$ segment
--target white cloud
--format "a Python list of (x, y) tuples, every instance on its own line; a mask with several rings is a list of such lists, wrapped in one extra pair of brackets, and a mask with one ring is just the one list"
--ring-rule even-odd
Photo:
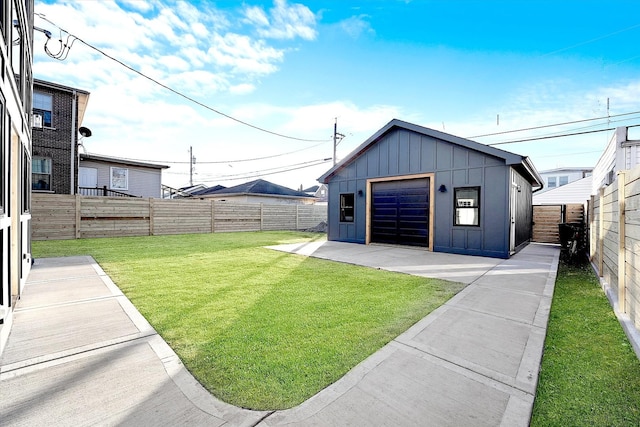
[(174, 55), (169, 56), (164, 56), (159, 59), (159, 63), (164, 65), (168, 70), (169, 72), (173, 72), (188, 71), (190, 68), (190, 64), (183, 59)]
[(245, 8), (245, 17), (247, 21), (257, 27), (258, 34), (265, 38), (282, 39), (284, 40), (299, 37), (306, 40), (312, 40), (316, 38), (317, 34), (315, 27), (316, 23), (316, 17), (310, 9), (301, 4), (294, 4), (290, 5), (284, 0), (274, 0), (274, 5), (270, 10), (269, 17), (264, 10), (256, 6)]
[(242, 83), (240, 84), (231, 86), (228, 91), (233, 94), (240, 95), (245, 95), (255, 91), (256, 88), (255, 85), (246, 83)]
[[(191, 90), (196, 94), (226, 91), (230, 94), (245, 94), (255, 90), (257, 77), (276, 72), (285, 55), (285, 50), (270, 45), (267, 41), (229, 30), (234, 19), (230, 11), (222, 11), (207, 3), (195, 6), (187, 2), (164, 4), (158, 0), (149, 3), (126, 1), (122, 9), (116, 2), (75, 2), (60, 4), (36, 3), (35, 12), (45, 14), (51, 21), (115, 58), (161, 82), (175, 84), (174, 90)], [(84, 75), (71, 71), (64, 72), (65, 68), (38, 53), (39, 38), (36, 38), (36, 76), (45, 79), (61, 79), (60, 83), (71, 85), (86, 80), (108, 84), (121, 66), (103, 57), (96, 51), (76, 41), (64, 63), (85, 71)], [(270, 12), (275, 25), (291, 26), (293, 33), (305, 38), (304, 24), (315, 24), (313, 14), (301, 5), (290, 5), (278, 0)], [(55, 34), (48, 47), (55, 52), (61, 48), (57, 40), (58, 30), (47, 21), (37, 20), (36, 25), (50, 30)], [(133, 71), (118, 76), (135, 80)], [(258, 19), (259, 9), (255, 9), (254, 19)]]
[(135, 9), (141, 12), (147, 12), (153, 9), (153, 7), (152, 2), (145, 1), (141, 0), (120, 0), (122, 4), (123, 4), (130, 7), (130, 8)]
[(277, 69), (274, 63), (281, 61), (284, 55), (282, 51), (268, 46), (264, 41), (258, 40), (252, 40), (249, 36), (231, 33), (223, 35), (215, 35), (212, 40), (212, 46), (209, 48), (208, 53), (213, 61), (217, 66), (228, 67), (235, 73), (265, 74), (272, 73)]
[(368, 21), (366, 20), (367, 16), (365, 15), (358, 16), (353, 16), (349, 18), (338, 23), (339, 27), (352, 38), (356, 39), (365, 34), (375, 34), (375, 32)]

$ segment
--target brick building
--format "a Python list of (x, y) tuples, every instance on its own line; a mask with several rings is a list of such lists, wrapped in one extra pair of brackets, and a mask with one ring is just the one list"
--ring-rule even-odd
[(32, 188), (34, 192), (43, 192), (61, 194), (75, 194), (78, 183), (78, 130), (82, 123), (89, 97), (89, 92), (51, 82), (35, 79), (33, 86), (33, 125), (32, 138), (33, 142), (32, 173)]

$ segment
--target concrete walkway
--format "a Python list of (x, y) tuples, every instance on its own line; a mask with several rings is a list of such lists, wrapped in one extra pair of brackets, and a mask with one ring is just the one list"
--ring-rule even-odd
[(14, 316), (14, 323), (6, 349), (0, 359), (0, 425), (97, 425), (328, 426), (360, 425), (427, 426), (527, 426), (531, 413), (559, 255), (559, 247), (532, 244), (509, 260), (450, 255), (405, 248), (325, 242), (280, 246), (274, 249), (431, 277), (439, 277), (469, 284), (462, 292), (353, 369), (347, 375), (296, 408), (273, 412), (248, 411), (220, 402), (203, 389), (184, 368), (178, 358), (90, 257), (78, 257), (37, 260)]

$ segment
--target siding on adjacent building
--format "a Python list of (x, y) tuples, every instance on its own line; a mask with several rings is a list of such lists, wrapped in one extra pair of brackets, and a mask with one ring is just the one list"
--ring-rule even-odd
[(93, 168), (97, 169), (97, 186), (100, 188), (104, 186), (111, 190), (110, 181), (111, 167), (116, 167), (128, 169), (128, 189), (124, 190), (118, 189), (114, 190), (136, 196), (157, 198), (161, 198), (161, 169), (149, 167), (116, 163), (111, 163), (88, 160), (80, 160), (80, 167)]

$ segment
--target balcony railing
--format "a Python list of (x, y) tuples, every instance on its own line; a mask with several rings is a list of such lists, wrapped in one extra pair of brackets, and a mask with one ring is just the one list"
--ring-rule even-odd
[(102, 187), (98, 187), (94, 188), (90, 187), (79, 187), (77, 192), (81, 195), (90, 196), (117, 197), (141, 197), (139, 196), (132, 195), (114, 190), (108, 189), (106, 185)]

